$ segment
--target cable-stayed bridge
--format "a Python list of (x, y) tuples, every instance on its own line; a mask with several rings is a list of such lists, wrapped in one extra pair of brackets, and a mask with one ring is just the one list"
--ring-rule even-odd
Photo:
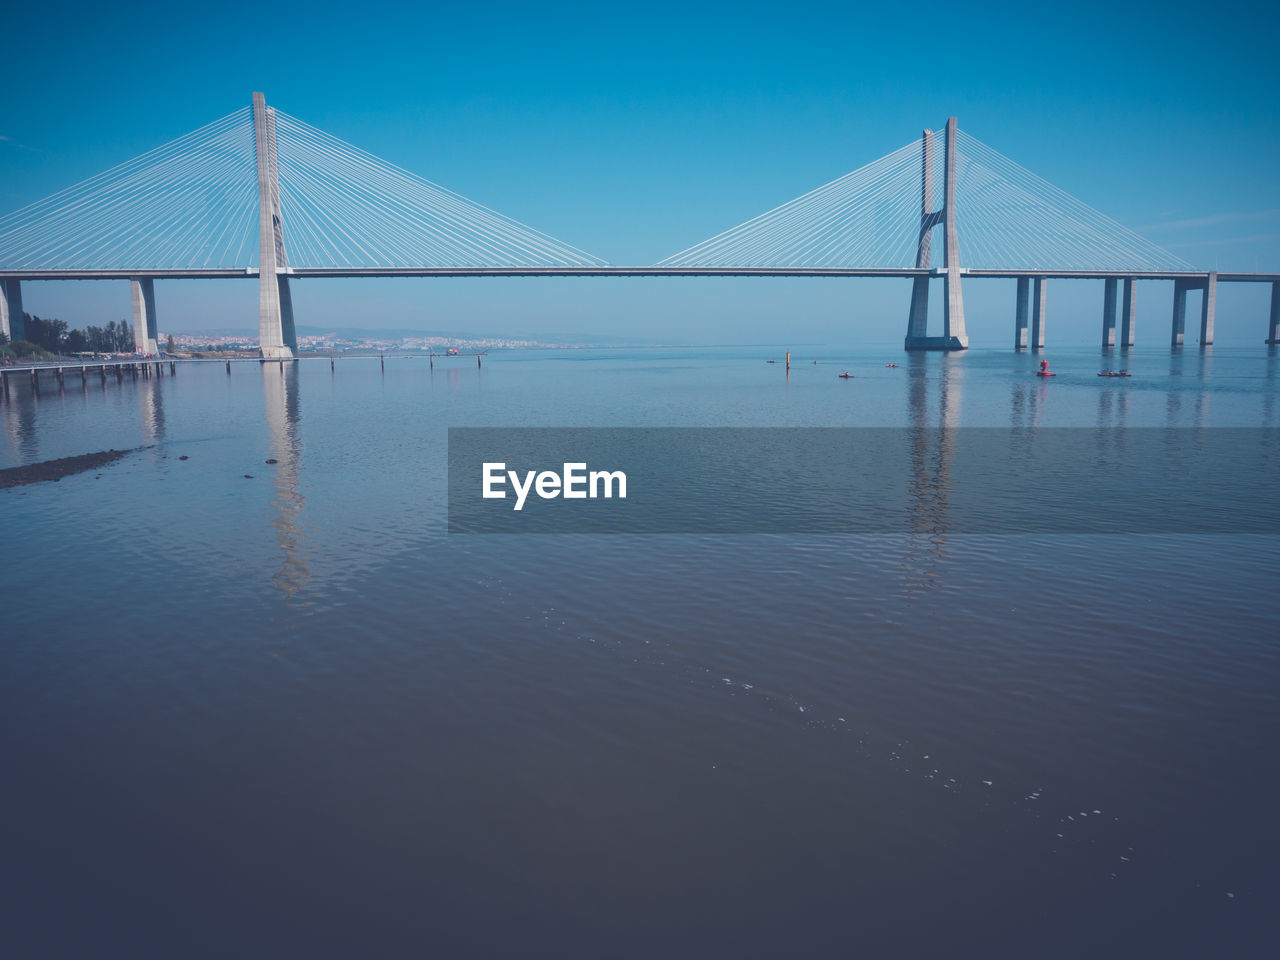
[[(1014, 346), (1043, 348), (1047, 314), (1047, 280), (1103, 279), (1102, 345), (1118, 345), (1135, 344), (1137, 280), (1171, 280), (1174, 285), (1171, 344), (1184, 341), (1188, 291), (1200, 291), (1200, 343), (1212, 344), (1217, 285), (1221, 282), (1271, 282), (1268, 343), (1280, 342), (1280, 275), (1200, 270), (1050, 184), (947, 121), (940, 136), (933, 131), (827, 184), (650, 266), (616, 266), (424, 179), (269, 106), (257, 92), (252, 105), (0, 219), (0, 329), (14, 340), (23, 337), (22, 281), (55, 279), (126, 279), (131, 281), (135, 340), (142, 352), (156, 353), (155, 279), (258, 278), (261, 356), (291, 359), (297, 348), (290, 282), (302, 278), (418, 276), (684, 276), (897, 277), (911, 280), (905, 348), (954, 350), (967, 348), (962, 285), (973, 278), (1015, 278)], [(929, 335), (929, 287), (937, 279), (944, 287), (941, 335)]]

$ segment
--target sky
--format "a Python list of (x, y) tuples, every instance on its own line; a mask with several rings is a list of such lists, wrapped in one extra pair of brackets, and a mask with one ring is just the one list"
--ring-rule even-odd
[[(1203, 4), (843, 4), (777, 3), (519, 4), (167, 4), (19, 6), (6, 12), (6, 72), (0, 95), (0, 212), (9, 212), (247, 105), (254, 90), (295, 117), (614, 264), (650, 264), (882, 156), (953, 114), (968, 132), (1063, 189), (1199, 267), (1280, 272), (1280, 138), (1273, 117), (1280, 70), (1272, 48), (1280, 16), (1272, 6), (1228, 2)], [(610, 336), (653, 342), (746, 343), (893, 341), (905, 332), (908, 281), (667, 279), (311, 280), (293, 284), (298, 325), (445, 330), (506, 335)], [(257, 328), (254, 281), (157, 283), (157, 313), (163, 331)], [(128, 316), (130, 291), (124, 282), (28, 282), (23, 287), (26, 310), (80, 326)], [(1050, 287), (1049, 342), (1094, 343), (1100, 323), (1102, 283), (1062, 282)], [(973, 344), (1008, 342), (1012, 337), (1013, 283), (975, 280), (964, 288)], [(1268, 288), (1232, 284), (1218, 292), (1218, 341), (1254, 343), (1265, 333)], [(1139, 285), (1140, 332), (1167, 332), (1171, 284)]]

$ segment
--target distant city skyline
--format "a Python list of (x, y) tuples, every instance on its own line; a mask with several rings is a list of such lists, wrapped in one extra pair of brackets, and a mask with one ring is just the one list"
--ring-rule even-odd
[[(269, 102), (368, 151), (616, 264), (650, 264), (880, 156), (952, 114), (972, 133), (1046, 179), (1200, 267), (1280, 271), (1280, 199), (1273, 173), (1278, 143), (1270, 101), (1278, 74), (1268, 48), (1277, 13), (1219, 6), (1211, 18), (1188, 4), (1032, 10), (1006, 3), (959, 11), (943, 4), (913, 8), (911, 23), (895, 10), (760, 5), (651, 6), (641, 20), (624, 11), (564, 4), (548, 11), (501, 5), (474, 12), (394, 6), (357, 18), (335, 5), (273, 6), (275, 28), (258, 33), (248, 9), (205, 10), (133, 4), (128, 19), (95, 5), (53, 15), (25, 7), (8, 14), (15, 43), (0, 106), (0, 212), (10, 212), (247, 104), (251, 90), (265, 90)], [(707, 342), (888, 339), (905, 325), (908, 284), (899, 281), (689, 280), (311, 280), (294, 285), (299, 324), (481, 330), (511, 336), (550, 331)], [(255, 283), (160, 283), (156, 305), (165, 330), (257, 326)], [(24, 285), (26, 310), (81, 326), (129, 316), (128, 287), (117, 283), (39, 282)], [(1101, 283), (1054, 282), (1049, 307), (1049, 344), (1096, 340)], [(1000, 344), (1011, 338), (1013, 299), (1009, 282), (984, 280), (965, 287), (973, 345)], [(1264, 324), (1268, 290), (1242, 286), (1218, 295), (1218, 342), (1255, 342)], [(1167, 336), (1169, 284), (1140, 284), (1139, 338)]]

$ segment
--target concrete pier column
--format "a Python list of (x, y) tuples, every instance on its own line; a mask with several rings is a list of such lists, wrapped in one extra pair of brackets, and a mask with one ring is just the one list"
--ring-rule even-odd
[(263, 94), (256, 91), (253, 95), (254, 134), (258, 181), (260, 241), (259, 271), (260, 291), (260, 356), (265, 359), (293, 359), (297, 348), (296, 337), (288, 280), (278, 179), (274, 109), (266, 106)]
[(1107, 348), (1115, 347), (1116, 325), (1117, 287), (1117, 279), (1109, 278), (1104, 281), (1104, 298), (1102, 336), (1102, 347)]
[(1186, 281), (1182, 279), (1175, 279), (1174, 284), (1171, 331), (1171, 346), (1176, 347), (1182, 346), (1184, 341), (1185, 327), (1186, 301), (1188, 287)]
[(20, 281), (16, 279), (0, 279), (0, 329), (11, 341), (26, 340), (26, 330)]
[(917, 277), (913, 279), (906, 345), (907, 349), (911, 349), (914, 343), (922, 342), (927, 336), (929, 284), (929, 277)]
[(290, 282), (287, 276), (282, 275), (278, 277), (280, 312), (281, 335), (284, 346), (290, 350), (290, 356), (296, 356), (298, 348), (291, 293)]
[(1205, 346), (1213, 344), (1215, 318), (1216, 292), (1218, 276), (1217, 272), (1210, 272), (1207, 278), (1203, 292), (1200, 332), (1200, 345)]
[(944, 275), (944, 349), (951, 350), (967, 349), (968, 341), (965, 323), (961, 279), (962, 271), (958, 268), (948, 268)]
[(1267, 344), (1280, 344), (1280, 281), (1273, 281), (1271, 285), (1271, 293), (1268, 335)]
[(1026, 349), (1028, 342), (1028, 331), (1030, 284), (1030, 277), (1019, 277), (1016, 281), (1017, 286), (1016, 295), (1015, 344), (1015, 349)]
[(1125, 347), (1132, 347), (1135, 343), (1136, 319), (1136, 284), (1132, 278), (1125, 278), (1123, 283), (1122, 308), (1121, 345)]
[(131, 280), (134, 342), (135, 348), (145, 354), (154, 354), (158, 352), (158, 334), (155, 307), (153, 279), (148, 278)]
[(1033, 310), (1032, 323), (1031, 346), (1033, 350), (1042, 350), (1045, 342), (1044, 338), (1047, 300), (1047, 283), (1044, 277), (1035, 277), (1032, 299)]

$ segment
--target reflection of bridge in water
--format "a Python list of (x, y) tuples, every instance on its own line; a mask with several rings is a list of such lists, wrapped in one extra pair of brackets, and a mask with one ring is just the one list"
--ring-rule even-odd
[[(300, 422), (299, 364), (261, 364), (265, 422), (268, 441), (266, 457), (274, 494), (270, 504), (270, 525), (284, 561), (272, 580), (292, 600), (310, 579), (305, 533), (299, 520), (306, 501), (300, 482), (303, 461)], [(56, 455), (40, 450), (40, 417), (59, 417), (66, 404), (81, 402), (91, 389), (95, 393), (122, 391), (117, 402), (136, 403), (136, 424), (144, 446), (154, 446), (158, 458), (168, 435), (165, 395), (175, 381), (158, 375), (132, 377), (108, 380), (74, 380), (71, 387), (59, 382), (57, 390), (13, 389), (0, 405), (0, 434), (9, 460), (16, 464), (31, 464)]]
[[(913, 533), (904, 561), (911, 589), (930, 589), (943, 583), (942, 566), (958, 517), (951, 496), (957, 485), (957, 455), (962, 430), (979, 428), (962, 426), (966, 376), (973, 372), (953, 355), (931, 356), (916, 353), (905, 366), (907, 377), (907, 442), (910, 527)], [(1085, 430), (1095, 426), (1092, 450), (1100, 462), (1123, 461), (1129, 441), (1124, 429), (1138, 423), (1153, 429), (1162, 418), (1166, 428), (1209, 428), (1213, 395), (1208, 383), (1215, 361), (1212, 353), (1174, 354), (1169, 359), (1174, 384), (1196, 384), (1192, 389), (1172, 389), (1147, 395), (1154, 402), (1134, 408), (1144, 394), (1121, 381), (1098, 386), (1092, 425), (1080, 421), (1081, 410), (1065, 410), (1050, 383), (1035, 377), (1017, 377), (1009, 383), (1008, 406), (972, 411), (980, 423), (988, 413), (1007, 414), (1006, 424), (1012, 432), (1010, 450), (1025, 449), (1031, 457), (1042, 429)], [(1275, 426), (1280, 419), (1275, 390), (1262, 392), (1262, 426)], [(1269, 382), (1280, 378), (1273, 364), (1265, 365)], [(1023, 493), (1030, 503), (1040, 494), (1032, 488)], [(969, 519), (966, 532), (975, 532)]]
[[(904, 346), (910, 350), (956, 350), (968, 347), (962, 283), (989, 278), (1015, 279), (1014, 347), (1040, 349), (1045, 343), (1050, 279), (1103, 280), (1101, 344), (1128, 348), (1136, 342), (1137, 282), (1173, 281), (1170, 344), (1183, 345), (1189, 292), (1200, 292), (1199, 342), (1213, 343), (1218, 284), (1260, 282), (1272, 284), (1267, 342), (1280, 344), (1280, 275), (1198, 269), (1033, 174), (959, 128), (954, 117), (945, 122), (940, 164), (933, 130), (861, 168), (650, 266), (616, 266), (453, 193), (269, 106), (258, 92), (249, 107), (0, 219), (0, 330), (17, 340), (25, 334), (21, 282), (58, 279), (130, 280), (135, 342), (144, 353), (157, 350), (155, 279), (246, 278), (258, 280), (260, 349), (263, 358), (292, 359), (297, 349), (291, 282), (322, 277), (649, 276), (894, 277), (912, 281)], [(941, 335), (928, 334), (929, 289), (936, 278), (943, 286)], [(934, 263), (932, 234), (942, 230), (940, 263)]]
[[(904, 559), (909, 593), (914, 589), (932, 589), (942, 582), (942, 564), (945, 560), (949, 526), (948, 497), (954, 459), (955, 430), (959, 428), (963, 391), (964, 365), (953, 362), (949, 356), (933, 359), (918, 354), (912, 356), (906, 370), (909, 380), (907, 391), (909, 470), (909, 496), (911, 536)], [(930, 369), (935, 363), (940, 367), (931, 378)]]
[(310, 576), (306, 558), (305, 534), (298, 520), (307, 500), (300, 487), (302, 460), (302, 444), (299, 432), (300, 406), (299, 370), (296, 364), (263, 364), (262, 369), (265, 414), (269, 437), (272, 480), (275, 495), (270, 504), (275, 516), (269, 521), (284, 557), (283, 567), (273, 577), (273, 581), (291, 600), (304, 587)]

